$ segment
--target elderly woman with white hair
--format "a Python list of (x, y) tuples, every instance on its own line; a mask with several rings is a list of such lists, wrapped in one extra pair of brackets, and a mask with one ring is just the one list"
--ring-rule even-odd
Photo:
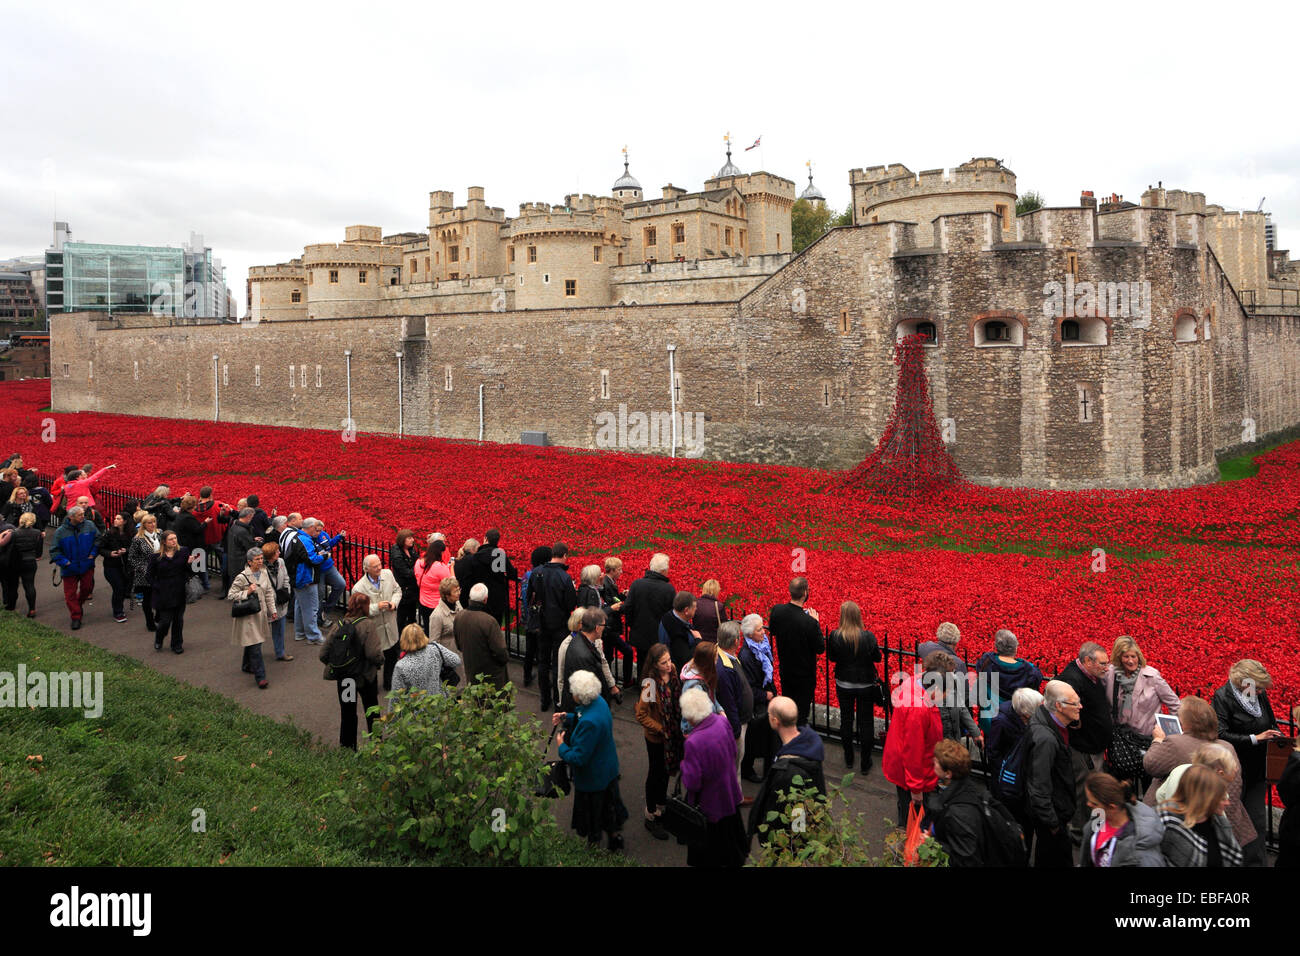
[(979, 723), (981, 730), (988, 735), (1001, 706), (1010, 702), (1015, 692), (1022, 688), (1040, 689), (1046, 677), (1035, 664), (1017, 656), (1018, 639), (1014, 633), (1007, 629), (999, 629), (994, 636), (994, 650), (983, 654), (977, 661), (976, 670), (979, 675), (990, 675), (983, 679), (997, 689), (996, 698), (991, 692), (984, 696), (980, 707)]
[(1032, 687), (1021, 687), (1013, 693), (1011, 699), (1002, 704), (992, 721), (986, 736), (985, 755), (990, 791), (1005, 803), (1021, 824), (1025, 834), (1032, 834), (1032, 823), (1016, 801), (1008, 800), (1002, 790), (1001, 772), (1003, 762), (1026, 733), (1031, 718), (1044, 702), (1043, 694)]
[(604, 611), (597, 606), (579, 607), (571, 612), (568, 623), (570, 633), (561, 644), (557, 656), (557, 667), (560, 710), (570, 710), (574, 705), (568, 685), (568, 676), (579, 670), (588, 670), (601, 676), (605, 694), (613, 697), (616, 703), (622, 703), (622, 694), (603, 652), (603, 645), (600, 636), (606, 620)]
[(570, 674), (569, 685), (575, 704), (573, 711), (553, 714), (552, 725), (563, 725), (557, 735), (559, 757), (573, 769), (574, 799), (572, 827), (592, 845), (598, 844), (602, 833), (607, 834), (609, 851), (622, 851), (624, 844), (621, 828), (628, 817), (618, 786), (620, 770), (610, 711), (601, 694), (602, 681), (592, 671), (580, 670)]
[[(743, 674), (753, 693), (753, 717), (745, 730), (741, 772), (742, 779), (755, 783), (761, 783), (767, 772), (775, 746), (772, 729), (768, 720), (768, 704), (776, 695), (772, 648), (761, 614), (751, 613), (742, 618), (740, 624), (742, 643), (738, 656)], [(763, 767), (762, 774), (755, 773), (755, 762), (761, 758)]]
[(363, 574), (352, 588), (352, 594), (365, 594), (369, 600), (369, 615), (379, 636), (385, 660), (383, 674), (384, 690), (391, 690), (393, 669), (398, 659), (400, 634), (397, 627), (397, 608), (402, 598), (402, 591), (391, 570), (382, 567), (379, 555), (369, 553), (363, 560)]
[(703, 689), (696, 687), (682, 692), (680, 707), (683, 719), (693, 730), (686, 736), (681, 767), (681, 781), (687, 802), (697, 806), (707, 819), (705, 838), (688, 846), (687, 865), (702, 867), (740, 867), (747, 856), (746, 834), (740, 811), (743, 797), (735, 770), (736, 758), (736, 743), (726, 716), (715, 712), (713, 702)]
[[(242, 671), (253, 675), (259, 688), (265, 689), (268, 685), (261, 645), (271, 636), (270, 623), (277, 615), (276, 594), (269, 575), (264, 568), (264, 551), (259, 547), (252, 547), (245, 552), (245, 567), (235, 576), (227, 596), (233, 602), (231, 642), (243, 648)], [(250, 611), (245, 609), (245, 601), (253, 607)]]
[(1228, 682), (1213, 692), (1212, 703), (1218, 720), (1219, 738), (1234, 746), (1242, 769), (1242, 803), (1258, 835), (1254, 841), (1242, 848), (1247, 866), (1264, 865), (1263, 836), (1266, 830), (1265, 799), (1269, 784), (1266, 780), (1266, 741), (1285, 736), (1280, 731), (1267, 693), (1273, 682), (1270, 674), (1260, 662), (1252, 659), (1242, 659), (1231, 665)]

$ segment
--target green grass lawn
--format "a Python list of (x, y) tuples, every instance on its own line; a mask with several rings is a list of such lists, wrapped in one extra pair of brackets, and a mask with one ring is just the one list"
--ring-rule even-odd
[(114, 655), (35, 623), (7, 615), (0, 623), (0, 671), (16, 675), (20, 662), (30, 671), (103, 671), (103, 715), (91, 720), (75, 709), (3, 707), (0, 711), (0, 865), (332, 865), (376, 862), (336, 837), (337, 822), (315, 797), (336, 786), (340, 773), (355, 756), (314, 746), (308, 734), (250, 712), (223, 697), (164, 676), (125, 656)]
[[(23, 664), (28, 672), (103, 672), (102, 716), (87, 719), (82, 709), (0, 706), (0, 865), (110, 865), (147, 866), (272, 865), (327, 866), (413, 862), (367, 849), (342, 836), (339, 804), (319, 797), (339, 788), (342, 773), (364, 756), (314, 744), (308, 733), (251, 712), (224, 697), (159, 674), (131, 658), (110, 653), (36, 623), (0, 611), (0, 695)], [(561, 832), (553, 849), (552, 865), (623, 865), (625, 861), (588, 851), (584, 842)]]

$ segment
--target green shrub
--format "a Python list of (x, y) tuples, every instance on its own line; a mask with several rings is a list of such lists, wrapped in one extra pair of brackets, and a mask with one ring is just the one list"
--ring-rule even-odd
[(406, 691), (389, 694), (390, 712), (375, 723), (375, 733), (362, 746), (356, 769), (345, 773), (344, 787), (333, 794), (348, 807), (352, 833), (371, 848), (388, 847), (408, 856), (448, 865), (520, 864), (545, 866), (562, 840), (547, 800), (534, 795), (541, 767), (544, 738), (536, 722), (520, 720), (513, 707), (513, 684), (499, 691), (490, 685), (478, 683), (450, 696)]

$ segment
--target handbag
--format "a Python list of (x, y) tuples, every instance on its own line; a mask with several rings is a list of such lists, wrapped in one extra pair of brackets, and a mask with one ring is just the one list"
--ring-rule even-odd
[(185, 586), (185, 599), (187, 604), (192, 604), (201, 599), (203, 591), (201, 583), (197, 576), (192, 576), (187, 579)]
[(232, 602), (231, 609), (231, 614), (232, 618), (238, 618), (252, 615), (260, 612), (262, 607), (260, 594), (254, 593)]
[(1144, 756), (1153, 743), (1153, 738), (1139, 733), (1128, 726), (1120, 723), (1118, 710), (1119, 694), (1115, 692), (1112, 701), (1112, 711), (1113, 731), (1107, 758), (1109, 765), (1120, 779), (1129, 779), (1137, 777), (1142, 773)]
[(444, 649), (440, 643), (434, 642), (441, 660), (441, 668), (440, 679), (444, 685), (451, 687), (455, 687), (459, 685), (460, 681), (460, 677), (457, 671), (449, 663), (444, 652)]
[[(568, 765), (562, 760), (547, 760), (541, 769), (538, 783), (534, 789), (534, 794), (539, 797), (547, 799), (556, 799), (569, 793), (571, 789), (571, 785)], [(555, 737), (557, 725), (553, 725), (543, 752), (543, 757), (548, 752), (551, 741)]]
[(681, 842), (689, 843), (701, 843), (706, 839), (708, 822), (704, 812), (682, 797), (682, 789), (681, 778), (679, 773), (673, 794), (669, 796), (664, 810), (660, 818), (661, 825)]

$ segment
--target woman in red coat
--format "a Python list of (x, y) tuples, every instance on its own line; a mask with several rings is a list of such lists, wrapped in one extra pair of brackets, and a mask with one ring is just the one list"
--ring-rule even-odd
[[(897, 788), (899, 819), (895, 822), (901, 827), (907, 824), (909, 804), (915, 804), (921, 810), (925, 794), (937, 788), (937, 778), (933, 768), (934, 747), (943, 737), (942, 719), (932, 693), (922, 675), (918, 674), (905, 679), (895, 687), (891, 695), (893, 710), (886, 737), (882, 761), (883, 776)], [(932, 669), (925, 665), (932, 659), (928, 656), (922, 666), (927, 672)], [(936, 650), (935, 655), (944, 653)]]

